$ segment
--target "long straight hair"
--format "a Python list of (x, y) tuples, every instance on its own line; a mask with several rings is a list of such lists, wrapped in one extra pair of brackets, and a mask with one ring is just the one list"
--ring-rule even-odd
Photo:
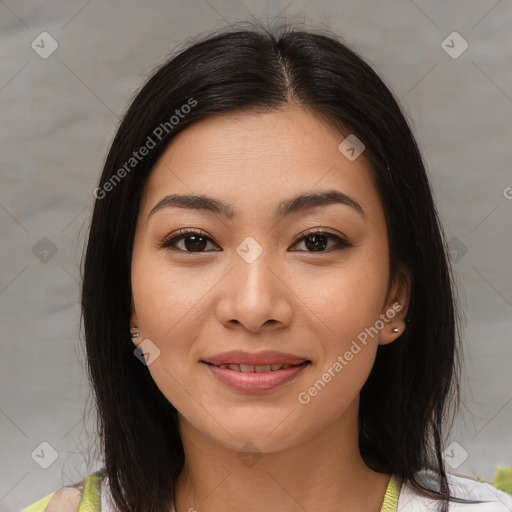
[[(129, 329), (131, 296), (130, 270), (135, 229), (144, 185), (156, 161), (176, 134), (206, 117), (227, 112), (274, 111), (294, 103), (320, 117), (343, 137), (352, 132), (362, 141), (384, 209), (389, 236), (390, 282), (403, 264), (410, 271), (412, 280), (407, 329), (395, 342), (378, 348), (374, 366), (360, 394), (359, 425), (359, 449), (366, 464), (377, 472), (392, 473), (409, 482), (422, 494), (439, 499), (441, 510), (447, 510), (450, 494), (442, 454), (445, 426), (459, 404), (460, 328), (454, 282), (445, 241), (422, 157), (408, 123), (392, 93), (372, 68), (337, 36), (326, 31), (306, 30), (283, 25), (273, 30), (253, 22), (245, 27), (231, 27), (191, 42), (153, 72), (131, 102), (112, 142), (98, 186), (83, 265), (82, 310), (88, 369), (98, 413), (98, 431), (111, 493), (119, 512), (168, 510), (174, 496), (174, 485), (185, 461), (178, 425), (177, 411), (159, 390), (146, 367), (134, 355)], [(422, 468), (433, 471), (437, 485), (431, 486), (417, 475)], [(144, 146), (152, 146), (145, 156), (134, 160), (134, 153)]]

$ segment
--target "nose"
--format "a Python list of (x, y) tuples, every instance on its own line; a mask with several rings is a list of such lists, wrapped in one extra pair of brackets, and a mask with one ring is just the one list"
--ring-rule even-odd
[(277, 259), (278, 255), (270, 255), (270, 251), (263, 251), (255, 260), (245, 259), (237, 253), (234, 254), (232, 267), (218, 291), (217, 316), (220, 322), (227, 328), (244, 328), (253, 333), (257, 333), (263, 330), (272, 330), (284, 328), (290, 324), (293, 314), (294, 294), (286, 278), (283, 266)]

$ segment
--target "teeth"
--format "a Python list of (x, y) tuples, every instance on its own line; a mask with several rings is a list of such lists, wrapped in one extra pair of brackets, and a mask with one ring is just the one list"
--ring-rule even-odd
[(290, 368), (293, 365), (285, 364), (276, 364), (258, 365), (236, 364), (222, 364), (217, 366), (220, 368), (225, 369), (229, 368), (231, 370), (240, 372), (245, 373), (260, 373)]

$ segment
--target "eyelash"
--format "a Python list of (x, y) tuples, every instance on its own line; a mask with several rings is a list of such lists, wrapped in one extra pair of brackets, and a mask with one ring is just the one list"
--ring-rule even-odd
[[(192, 229), (184, 229), (172, 234), (172, 235), (163, 240), (158, 246), (159, 248), (191, 254), (199, 254), (208, 252), (210, 251), (196, 251), (198, 252), (184, 250), (173, 247), (173, 245), (189, 236), (198, 236), (203, 238), (210, 242), (215, 243), (203, 232)], [(293, 244), (294, 245), (313, 235), (323, 235), (336, 240), (338, 249), (334, 250), (340, 250), (354, 246), (342, 238), (329, 232), (317, 230), (300, 234)], [(318, 251), (319, 254), (323, 254), (331, 252), (332, 248), (330, 250)], [(317, 253), (314, 251), (304, 251), (313, 254)]]

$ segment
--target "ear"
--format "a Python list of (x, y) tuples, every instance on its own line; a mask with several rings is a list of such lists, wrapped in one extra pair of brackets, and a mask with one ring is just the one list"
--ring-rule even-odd
[[(135, 306), (133, 301), (133, 297), (132, 296), (130, 311), (130, 333), (140, 332), (139, 331), (137, 315), (135, 310)], [(137, 347), (140, 342), (141, 338), (141, 337), (135, 337), (137, 338), (132, 338), (132, 341)]]
[[(379, 335), (379, 344), (384, 345), (392, 342), (403, 334), (407, 325), (405, 321), (409, 305), (412, 280), (411, 274), (408, 268), (401, 266), (389, 288), (387, 297), (381, 317), (384, 319), (384, 326)], [(398, 333), (392, 331), (398, 329)]]

